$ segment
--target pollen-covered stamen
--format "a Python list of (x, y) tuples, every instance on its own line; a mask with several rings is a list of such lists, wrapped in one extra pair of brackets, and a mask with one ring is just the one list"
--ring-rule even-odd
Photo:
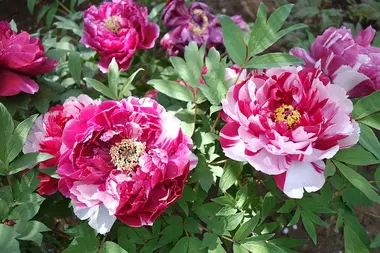
[(200, 25), (196, 22), (193, 19), (191, 22), (191, 27), (190, 31), (195, 34), (198, 35), (202, 35), (207, 29), (209, 25), (209, 20), (207, 16), (208, 15), (205, 15), (204, 11), (197, 9), (193, 11), (193, 15), (197, 16), (202, 18), (202, 24)]
[(121, 29), (120, 23), (118, 22), (118, 18), (117, 16), (113, 16), (109, 18), (105, 21), (104, 26), (107, 29), (115, 33), (119, 33)]
[(298, 123), (300, 122), (300, 120), (301, 116), (299, 112), (292, 107), (294, 106), (282, 104), (284, 105), (277, 108), (274, 113), (275, 113), (275, 120), (278, 122), (285, 122), (288, 124), (288, 128), (292, 128), (293, 127)]
[(143, 143), (129, 139), (123, 139), (122, 141), (113, 145), (109, 151), (111, 157), (111, 161), (115, 167), (119, 170), (125, 170), (130, 171), (136, 167), (139, 163), (139, 159), (145, 150), (146, 146)]

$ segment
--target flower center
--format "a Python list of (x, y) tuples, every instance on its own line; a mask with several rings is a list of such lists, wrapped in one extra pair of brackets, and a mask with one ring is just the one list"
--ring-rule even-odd
[(201, 25), (193, 19), (192, 21), (191, 19), (191, 27), (190, 31), (195, 34), (198, 35), (202, 35), (207, 29), (209, 25), (209, 20), (207, 16), (208, 15), (205, 15), (204, 11), (197, 9), (193, 11), (193, 15), (198, 19), (199, 17), (201, 20)]
[(292, 107), (294, 106), (282, 104), (284, 105), (281, 106), (279, 107), (275, 110), (275, 120), (278, 122), (285, 122), (289, 125), (288, 126), (289, 129), (293, 127), (298, 123), (300, 122), (300, 120), (301, 116), (299, 112)]
[(113, 16), (111, 17), (105, 21), (104, 27), (109, 30), (115, 33), (116, 33), (120, 32), (121, 28), (119, 21), (118, 23), (118, 18), (117, 16)]
[(125, 170), (130, 171), (134, 168), (139, 164), (139, 159), (142, 154), (145, 150), (146, 146), (143, 143), (131, 140), (132, 139), (123, 139), (122, 141), (113, 145), (109, 151), (111, 157), (111, 161), (115, 167), (119, 170)]

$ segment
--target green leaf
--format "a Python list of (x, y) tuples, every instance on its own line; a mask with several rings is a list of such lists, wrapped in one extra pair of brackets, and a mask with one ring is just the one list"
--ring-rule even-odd
[(139, 72), (144, 71), (144, 69), (142, 68), (140, 68), (137, 70), (132, 74), (131, 74), (125, 82), (123, 86), (119, 95), (119, 99), (123, 98), (128, 90), (129, 86), (133, 83), (132, 82), (135, 78)]
[(101, 249), (100, 248), (100, 253), (129, 253), (126, 251), (121, 247), (117, 244), (113, 242), (109, 241), (106, 241), (103, 245)]
[(37, 203), (39, 202), (35, 203), (28, 203), (22, 204), (14, 208), (11, 212), (9, 216), (9, 219), (27, 221), (31, 219), (38, 213), (40, 206), (41, 203)]
[(345, 252), (348, 253), (359, 253), (357, 252), (364, 253), (368, 253), (369, 251), (367, 247), (363, 244), (359, 237), (355, 232), (355, 231), (348, 226), (344, 226), (344, 236)]
[[(158, 243), (156, 246), (156, 248), (160, 248), (165, 245), (176, 241), (182, 236), (183, 230), (183, 225), (170, 225), (161, 231), (162, 236), (158, 242)], [(173, 232), (174, 230), (175, 232), (175, 233)]]
[(233, 238), (234, 240), (239, 241), (244, 239), (253, 232), (254, 229), (258, 223), (260, 216), (258, 213), (257, 215), (252, 218), (241, 225), (237, 231), (236, 232)]
[(267, 24), (269, 27), (271, 31), (275, 33), (279, 31), (288, 17), (294, 5), (295, 4), (288, 4), (280, 7), (273, 12), (269, 18)]
[(170, 252), (171, 253), (187, 253), (188, 251), (189, 245), (189, 241), (188, 237), (183, 237), (176, 243), (174, 247)]
[(217, 235), (210, 233), (206, 232), (204, 235), (200, 249), (204, 249), (207, 248), (211, 250), (216, 249), (218, 245), (220, 245), (222, 243)]
[(265, 195), (264, 200), (261, 215), (262, 219), (263, 219), (268, 216), (272, 211), (274, 208), (276, 204), (276, 198), (271, 194), (273, 193), (269, 192)]
[(31, 168), (35, 166), (37, 164), (41, 162), (45, 161), (54, 157), (54, 156), (51, 155), (46, 153), (28, 153), (26, 154), (21, 156), (14, 160), (10, 165), (9, 170), (9, 174), (11, 175), (17, 173), (26, 169), (27, 168)]
[(222, 26), (223, 37), (223, 41), (229, 56), (237, 65), (241, 66), (245, 63), (247, 51), (247, 47), (244, 41), (244, 37), (242, 32), (240, 28), (234, 23), (230, 17), (223, 15), (219, 19)]
[(202, 243), (199, 239), (195, 237), (191, 237), (189, 240), (189, 244), (188, 253), (199, 253), (199, 250), (202, 244)]
[(109, 88), (102, 83), (94, 79), (90, 78), (84, 78), (84, 79), (87, 83), (89, 85), (96, 90), (105, 96), (112, 99), (117, 100), (117, 98)]
[[(198, 85), (200, 79), (204, 64), (204, 53), (203, 48), (199, 49), (196, 42), (190, 42), (190, 44), (189, 45), (185, 47), (185, 51), (184, 56), (186, 63), (186, 71), (188, 75), (186, 79), (184, 79), (190, 86), (195, 87)], [(173, 65), (177, 70), (177, 68), (178, 67), (173, 64)]]
[(157, 239), (152, 239), (154, 240), (151, 240), (147, 243), (145, 245), (141, 250), (139, 253), (153, 253), (156, 247), (157, 243)]
[(118, 97), (119, 76), (119, 68), (115, 58), (112, 58), (112, 60), (109, 66), (108, 79), (108, 84), (109, 88), (114, 95), (114, 96)]
[(244, 217), (244, 213), (242, 212), (240, 213), (239, 213), (226, 217), (227, 221), (227, 225), (226, 229), (229, 231), (235, 230), (240, 224)]
[(297, 224), (300, 218), (301, 214), (301, 209), (299, 208), (298, 207), (292, 219), (289, 223), (288, 226), (291, 226)]
[(54, 18), (55, 15), (58, 9), (58, 5), (57, 3), (53, 3), (50, 7), (49, 11), (47, 12), (46, 21), (47, 26), (50, 27)]
[(38, 13), (37, 18), (37, 22), (40, 22), (41, 20), (50, 8), (50, 6), (45, 6), (47, 5), (43, 6), (42, 6)]
[(352, 117), (357, 120), (368, 116), (380, 110), (380, 91), (375, 91), (377, 92), (374, 92), (368, 96), (361, 99), (354, 105), (354, 109), (352, 113)]
[(16, 32), (17, 33), (18, 32), (17, 25), (13, 19), (9, 22), (9, 26), (10, 25), (12, 31)]
[(380, 160), (376, 159), (376, 157), (369, 152), (365, 150), (362, 146), (358, 145), (356, 145), (348, 149), (343, 149), (338, 152), (333, 158), (336, 160), (349, 164), (356, 165), (368, 165), (379, 164)]
[(284, 250), (274, 244), (273, 244), (269, 242), (265, 242), (261, 241), (262, 242), (248, 241), (250, 242), (243, 243), (241, 246), (248, 250), (249, 252), (256, 253), (287, 253)]
[(15, 157), (17, 157), (21, 151), (26, 141), (28, 135), (37, 117), (37, 115), (32, 115), (27, 119), (20, 123), (16, 128), (12, 136), (9, 140), (7, 144), (7, 147), (8, 155), (6, 160), (9, 162), (13, 161)]
[(219, 186), (222, 191), (225, 191), (229, 189), (238, 179), (243, 169), (243, 163), (230, 160), (228, 160), (225, 165), (224, 171), (219, 183)]
[(246, 67), (248, 68), (261, 69), (265, 69), (269, 68), (286, 66), (293, 65), (297, 65), (304, 64), (303, 60), (295, 56), (290, 55), (287, 53), (269, 53), (260, 56), (256, 56), (251, 59), (247, 64)]
[(294, 239), (290, 238), (277, 238), (279, 239), (274, 239), (270, 241), (272, 243), (280, 247), (293, 248), (295, 248), (301, 246), (305, 244), (305, 241), (301, 240)]
[(68, 64), (70, 73), (73, 79), (75, 80), (76, 84), (80, 85), (81, 83), (81, 72), (82, 68), (81, 61), (79, 53), (75, 52), (71, 52), (69, 55), (68, 60)]
[(185, 219), (184, 224), (184, 228), (187, 232), (195, 234), (200, 233), (199, 227), (198, 226), (199, 224), (197, 220), (191, 217), (189, 217)]
[(41, 233), (42, 232), (46, 232), (51, 230), (42, 223), (41, 222), (32, 220), (33, 221), (24, 222), (20, 222), (16, 223), (15, 228), (18, 233), (21, 235), (16, 238), (19, 240), (23, 240), (32, 241), (36, 243), (37, 245), (41, 246), (42, 241), (43, 237)]
[(359, 122), (367, 125), (378, 130), (380, 130), (380, 113), (374, 113), (360, 120)]
[(315, 245), (316, 243), (317, 245), (317, 236), (316, 232), (315, 227), (312, 221), (302, 212), (301, 215), (302, 221), (305, 228), (305, 229), (313, 241)]
[(193, 102), (194, 100), (194, 95), (190, 90), (190, 89), (176, 82), (167, 80), (162, 80), (154, 79), (149, 81), (148, 80), (148, 84), (152, 86), (160, 92), (168, 96), (176, 99), (179, 100), (187, 102)]
[(250, 36), (248, 46), (248, 56), (252, 56), (254, 51), (257, 46), (258, 42), (258, 38), (265, 28), (267, 20), (267, 12), (266, 7), (261, 1), (256, 15), (256, 18), (253, 30)]
[(193, 135), (195, 127), (194, 118), (194, 110), (193, 110), (183, 109), (185, 110), (178, 111), (175, 115), (177, 118), (181, 120), (181, 129), (183, 130), (184, 134), (190, 137)]
[(233, 252), (236, 253), (248, 253), (249, 251), (242, 246), (243, 245), (233, 244)]
[(14, 129), (14, 125), (13, 120), (6, 107), (1, 103), (0, 104), (0, 144), (1, 142), (0, 149), (0, 160), (1, 160), (5, 163), (9, 162), (6, 160), (7, 156), (7, 152), (6, 147), (7, 146), (3, 144), (9, 143), (8, 142), (12, 135), (12, 133)]
[(1, 224), (0, 225), (0, 253), (20, 253), (19, 244), (19, 242), (15, 239), (19, 234), (12, 228), (8, 226)]
[(301, 212), (301, 216), (304, 216), (310, 220), (314, 223), (319, 225), (322, 226), (328, 227), (330, 225), (326, 223), (320, 218), (310, 210), (308, 209), (303, 209)]
[(329, 160), (327, 160), (326, 165), (325, 172), (324, 170), (324, 175), (325, 177), (329, 177), (335, 175), (336, 169), (335, 165)]
[(30, 13), (31, 14), (33, 14), (36, 0), (27, 0), (27, 6)]
[(349, 182), (365, 194), (368, 198), (377, 203), (380, 203), (380, 197), (373, 188), (373, 187), (365, 178), (355, 171), (343, 164), (337, 161), (333, 161), (342, 174), (346, 177)]
[(227, 85), (225, 84), (225, 80), (226, 58), (221, 61), (219, 52), (215, 48), (211, 48), (208, 53), (206, 60), (207, 72), (203, 77), (206, 82), (206, 85), (200, 83), (197, 87), (202, 91), (202, 93), (212, 105), (216, 106), (220, 105), (220, 102), (226, 97), (227, 91)]
[(198, 156), (199, 160), (197, 166), (194, 170), (194, 174), (192, 175), (191, 182), (199, 182), (201, 186), (204, 191), (208, 192), (214, 182), (214, 178), (213, 174), (208, 166), (206, 159), (203, 155)]
[(379, 248), (380, 246), (380, 234), (378, 234), (372, 242), (371, 241), (370, 248)]
[(360, 126), (360, 136), (359, 143), (366, 149), (376, 156), (377, 159), (380, 159), (380, 143), (376, 136), (370, 127), (367, 126), (363, 124), (359, 124)]
[(295, 203), (294, 199), (288, 199), (284, 204), (277, 212), (280, 213), (287, 213), (291, 212), (294, 208), (295, 207)]

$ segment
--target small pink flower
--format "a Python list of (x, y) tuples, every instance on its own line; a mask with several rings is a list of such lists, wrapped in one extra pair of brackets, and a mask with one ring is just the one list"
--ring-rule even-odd
[[(29, 134), (23, 150), (24, 153), (38, 152), (52, 154), (55, 157), (43, 162), (39, 166), (41, 170), (48, 168), (57, 167), (61, 154), (65, 150), (62, 146), (62, 137), (63, 131), (68, 121), (78, 116), (82, 109), (93, 103), (93, 100), (89, 97), (85, 95), (81, 95), (77, 98), (73, 97), (67, 99), (63, 105), (58, 105), (50, 108), (48, 112), (42, 115), (37, 118), (33, 127)], [(58, 180), (40, 172), (39, 177), (41, 180), (37, 191), (42, 195), (53, 195), (57, 190), (58, 184)]]
[(310, 53), (301, 48), (293, 48), (290, 53), (301, 58), (305, 61), (307, 67), (318, 67), (329, 77), (332, 82), (344, 88), (350, 97), (356, 97), (365, 96), (377, 90), (380, 90), (380, 48), (371, 46), (371, 43), (375, 35), (376, 31), (371, 27), (361, 31), (354, 39), (351, 33), (351, 30), (344, 27), (338, 29), (331, 27), (318, 37), (312, 45)]
[(111, 2), (105, 2), (98, 8), (92, 6), (84, 12), (84, 27), (83, 36), (80, 42), (98, 52), (100, 58), (99, 67), (102, 72), (108, 72), (108, 67), (114, 57), (115, 58), (120, 70), (128, 70), (136, 50), (141, 49), (148, 49), (154, 47), (155, 41), (159, 35), (159, 28), (157, 24), (148, 22), (147, 8), (142, 8), (131, 0), (114, 0)]
[(227, 157), (240, 161), (247, 161), (257, 170), (269, 175), (274, 175), (278, 186), (284, 193), (293, 198), (302, 198), (304, 189), (308, 192), (313, 192), (318, 190), (324, 185), (325, 179), (323, 174), (325, 166), (323, 159), (330, 159), (342, 148), (347, 148), (357, 143), (359, 136), (359, 125), (350, 117), (353, 107), (352, 102), (348, 99), (343, 88), (329, 82), (328, 78), (323, 75), (321, 71), (313, 68), (305, 69), (290, 67), (288, 68), (274, 68), (261, 73), (255, 72), (250, 73), (246, 79), (230, 88), (226, 98), (222, 102), (224, 112), (228, 117), (227, 123), (221, 131), (220, 136), (221, 145)]
[[(198, 45), (207, 44), (207, 48), (216, 47), (223, 47), (223, 39), (221, 26), (218, 17), (212, 14), (206, 4), (198, 2), (192, 2), (188, 9), (184, 0), (169, 0), (166, 5), (162, 17), (163, 22), (166, 27), (173, 28), (162, 39), (160, 45), (167, 50), (170, 55), (175, 55), (182, 54), (185, 48), (190, 42), (195, 41)], [(232, 19), (242, 30), (247, 30), (247, 25), (240, 16), (233, 16)]]
[(31, 77), (47, 73), (53, 70), (56, 66), (57, 62), (44, 56), (44, 47), (38, 38), (33, 38), (26, 32), (22, 32), (18, 34), (12, 31), (8, 22), (1, 21), (0, 24), (0, 96), (11, 96), (16, 95), (22, 92), (33, 94), (39, 90), (38, 85)]
[(59, 182), (59, 190), (74, 201), (74, 212), (82, 220), (89, 219), (89, 225), (100, 233), (108, 232), (116, 219), (132, 227), (138, 227), (146, 225), (152, 225), (156, 218), (170, 205), (180, 198), (190, 169), (196, 165), (196, 160), (191, 151), (192, 147), (192, 140), (184, 135), (180, 127), (180, 121), (169, 113), (160, 105), (156, 101), (149, 98), (138, 99), (133, 97), (118, 102), (114, 101), (105, 101), (98, 105), (89, 106), (81, 111), (78, 118), (70, 120), (64, 129), (63, 142), (67, 149), (59, 161), (58, 172), (61, 178)]

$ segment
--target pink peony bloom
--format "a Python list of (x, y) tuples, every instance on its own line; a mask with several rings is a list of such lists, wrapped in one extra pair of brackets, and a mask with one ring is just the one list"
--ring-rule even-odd
[(21, 92), (32, 94), (38, 91), (39, 87), (38, 85), (31, 77), (47, 73), (53, 70), (56, 66), (57, 62), (44, 56), (44, 47), (38, 38), (33, 38), (26, 32), (22, 32), (18, 34), (12, 31), (8, 22), (1, 21), (0, 24), (0, 96), (10, 96), (18, 94)]
[(190, 169), (197, 164), (191, 151), (192, 147), (192, 140), (184, 135), (180, 127), (180, 121), (169, 113), (155, 101), (149, 98), (138, 99), (133, 97), (118, 102), (114, 101), (105, 101), (98, 105), (93, 105), (82, 110), (79, 117), (70, 121), (64, 130), (63, 141), (67, 148), (60, 160), (58, 170), (60, 176), (59, 189), (64, 195), (72, 199), (74, 203), (74, 212), (82, 220), (89, 219), (89, 225), (102, 234), (108, 232), (116, 219), (132, 227), (138, 227), (146, 225), (152, 225), (156, 218), (171, 204), (180, 198)]
[(155, 41), (159, 35), (159, 27), (157, 24), (148, 22), (147, 15), (147, 9), (141, 7), (136, 3), (131, 0), (114, 0), (111, 2), (105, 2), (98, 8), (92, 6), (84, 12), (84, 27), (83, 36), (80, 42), (98, 52), (100, 58), (99, 67), (102, 72), (108, 72), (108, 67), (114, 57), (115, 58), (120, 70), (127, 70), (137, 49), (148, 49), (154, 47)]
[(317, 37), (311, 48), (310, 53), (301, 48), (293, 48), (290, 53), (301, 58), (305, 61), (307, 67), (318, 67), (329, 77), (332, 82), (344, 88), (350, 97), (358, 97), (368, 95), (374, 91), (380, 90), (380, 48), (371, 46), (371, 44), (376, 32), (371, 26), (367, 28), (354, 38), (351, 33), (351, 30), (344, 27), (338, 29), (331, 27), (325, 31), (322, 35)]
[[(196, 2), (190, 4), (189, 8), (186, 7), (185, 0), (169, 0), (166, 5), (162, 17), (165, 26), (173, 29), (163, 37), (161, 41), (161, 46), (166, 49), (170, 55), (175, 55), (182, 54), (185, 48), (191, 41), (195, 41), (198, 45), (207, 44), (207, 48), (216, 47), (223, 47), (223, 39), (221, 26), (217, 17), (210, 13), (208, 6), (204, 3)], [(247, 25), (240, 16), (233, 16), (232, 18), (235, 23), (239, 25), (242, 30), (247, 29)]]
[[(33, 127), (29, 134), (23, 149), (24, 153), (38, 152), (51, 154), (55, 157), (41, 163), (38, 167), (42, 170), (48, 168), (57, 167), (62, 151), (64, 151), (62, 145), (62, 134), (67, 122), (72, 119), (78, 116), (82, 109), (93, 103), (93, 100), (89, 97), (85, 95), (81, 95), (77, 98), (73, 97), (67, 99), (63, 105), (58, 105), (50, 108), (48, 112), (42, 115), (37, 118)], [(58, 179), (53, 178), (41, 172), (37, 178), (41, 179), (37, 192), (43, 195), (52, 195), (58, 190)]]
[(231, 87), (228, 92), (227, 98), (222, 101), (223, 110), (227, 115), (227, 123), (220, 132), (220, 142), (227, 157), (240, 161), (247, 161), (257, 170), (270, 175), (274, 175), (278, 186), (284, 193), (293, 198), (302, 198), (304, 189), (308, 192), (318, 191), (325, 183), (324, 172), (325, 165), (323, 159), (330, 159), (342, 148), (347, 148), (357, 143), (359, 138), (359, 125), (350, 117), (353, 107), (352, 102), (348, 99), (343, 88), (329, 82), (328, 78), (323, 75), (321, 71), (313, 68), (307, 69), (289, 67), (287, 68), (275, 68), (260, 73), (252, 72), (247, 79)]

